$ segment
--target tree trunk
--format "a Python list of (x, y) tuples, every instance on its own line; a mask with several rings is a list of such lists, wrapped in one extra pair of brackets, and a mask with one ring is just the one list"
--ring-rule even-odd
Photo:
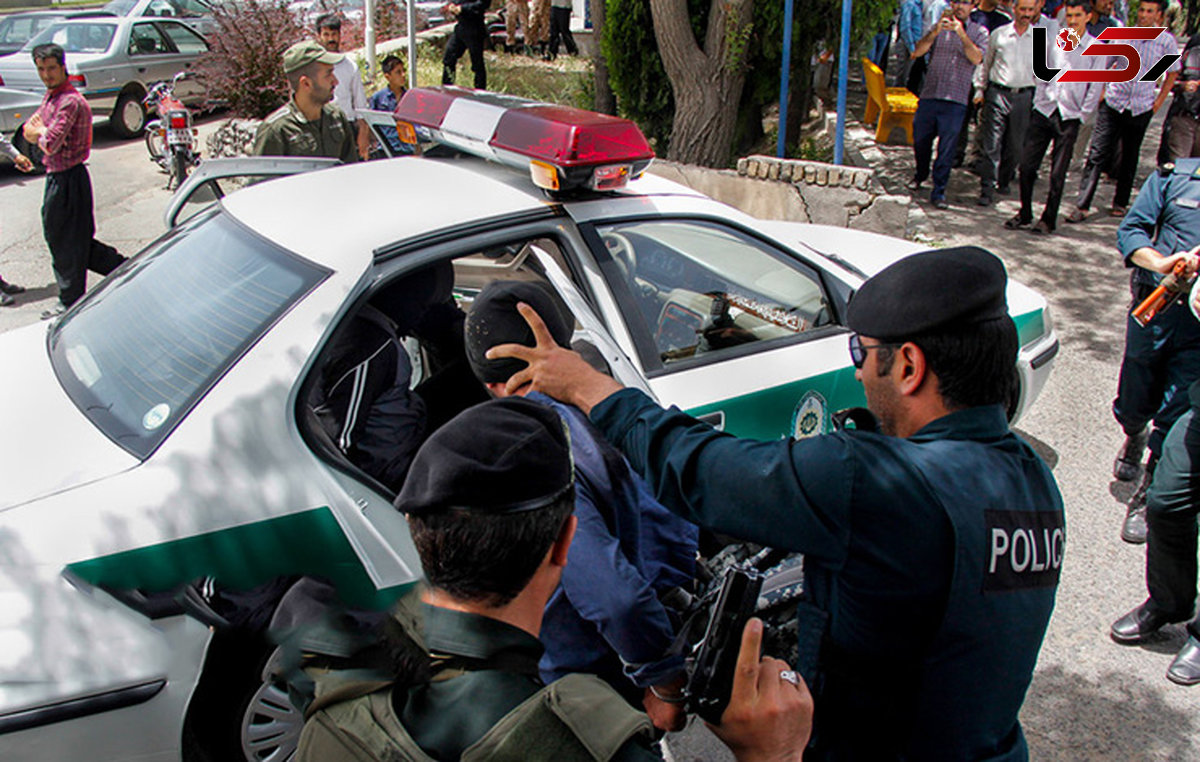
[(723, 166), (729, 161), (744, 80), (753, 11), (752, 0), (712, 0), (703, 49), (697, 42), (692, 32), (686, 0), (650, 0), (655, 35), (662, 61), (674, 94), (675, 109), (668, 160), (707, 166)]
[(594, 110), (601, 113), (616, 115), (616, 100), (610, 84), (607, 63), (600, 46), (600, 41), (604, 24), (606, 0), (589, 0), (589, 6), (596, 52), (593, 57), (594, 77)]

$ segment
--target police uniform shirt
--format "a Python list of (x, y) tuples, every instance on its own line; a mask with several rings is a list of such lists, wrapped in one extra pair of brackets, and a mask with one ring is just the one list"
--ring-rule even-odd
[(1132, 265), (1131, 256), (1138, 248), (1151, 247), (1164, 256), (1188, 250), (1200, 243), (1200, 159), (1179, 159), (1172, 169), (1164, 169), (1153, 173), (1146, 179), (1118, 229), (1117, 246), (1127, 266), (1134, 268), (1133, 279), (1135, 286), (1153, 286), (1163, 277), (1157, 273)]
[[(463, 658), (477, 662), (481, 667), (447, 680), (431, 682), (393, 693), (393, 703), (397, 716), (414, 741), (435, 759), (450, 760), (459, 759), (463, 751), (476, 742), (504, 716), (543, 687), (538, 677), (538, 661), (544, 649), (538, 639), (521, 629), (489, 617), (422, 604), (425, 646), (434, 656)], [(632, 739), (624, 743), (613, 762), (651, 762), (662, 758)]]
[(356, 129), (339, 108), (331, 104), (325, 104), (318, 119), (309, 121), (295, 104), (294, 99), (290, 99), (287, 103), (268, 116), (258, 127), (252, 153), (254, 155), (325, 157), (339, 159), (346, 164), (359, 160), (355, 141)]
[(964, 409), (931, 422), (907, 440), (869, 432), (843, 432), (799, 441), (757, 442), (732, 438), (673, 409), (662, 410), (639, 391), (626, 389), (598, 404), (590, 415), (603, 434), (623, 451), (665, 506), (708, 529), (769, 546), (805, 553), (806, 586), (816, 605), (799, 613), (802, 663), (818, 650), (810, 631), (820, 639), (821, 676), (811, 685), (818, 708), (811, 758), (912, 759), (1025, 759), (1028, 751), (1017, 719), (1052, 609), (1065, 540), (1061, 496), (1045, 463), (1009, 430), (1001, 406)]

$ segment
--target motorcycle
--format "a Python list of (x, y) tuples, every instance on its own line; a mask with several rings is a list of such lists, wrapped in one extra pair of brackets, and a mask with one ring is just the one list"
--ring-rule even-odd
[(148, 122), (145, 133), (146, 146), (152, 160), (168, 174), (167, 190), (177, 189), (200, 161), (197, 130), (193, 128), (193, 114), (174, 94), (177, 83), (187, 76), (187, 72), (178, 72), (170, 82), (159, 82), (153, 85), (143, 101), (147, 108), (153, 108), (158, 117)]

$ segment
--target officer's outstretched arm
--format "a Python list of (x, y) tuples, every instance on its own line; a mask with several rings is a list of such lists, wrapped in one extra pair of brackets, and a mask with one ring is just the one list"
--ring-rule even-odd
[[(732, 750), (738, 762), (775, 762), (800, 760), (811, 734), (813, 699), (805, 683), (783, 661), (769, 657), (759, 658), (763, 628), (761, 620), (751, 618), (744, 630), (730, 702), (717, 726), (710, 725), (711, 730)], [(785, 673), (797, 682), (784, 678)]]

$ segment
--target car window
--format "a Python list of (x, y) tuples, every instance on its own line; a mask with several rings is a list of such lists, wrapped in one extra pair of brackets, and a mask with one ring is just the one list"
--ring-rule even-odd
[(631, 293), (637, 307), (630, 320), (640, 320), (645, 334), (650, 336), (654, 356), (642, 358), (646, 367), (667, 366), (687, 359), (747, 344), (791, 337), (834, 322), (817, 273), (747, 235), (717, 224), (695, 220), (659, 220), (602, 225), (596, 228), (609, 256), (616, 266), (608, 269), (609, 276), (623, 280), (622, 288)]
[(194, 17), (208, 15), (212, 13), (211, 9), (204, 3), (197, 0), (180, 0), (179, 4), (181, 11), (180, 15), (186, 17)]
[(208, 44), (196, 33), (178, 22), (168, 21), (159, 23), (180, 53), (189, 54), (203, 53), (208, 51)]
[(148, 5), (142, 15), (145, 16), (168, 17), (176, 17), (181, 15), (180, 10), (176, 4), (167, 0), (153, 0)]
[(22, 16), (0, 20), (0, 43), (23, 43), (58, 19), (51, 17)]
[(130, 56), (160, 54), (170, 52), (169, 47), (159, 30), (151, 23), (140, 23), (134, 25), (131, 32), (128, 52)]
[(129, 14), (137, 4), (137, 0), (110, 0), (112, 1), (103, 6), (103, 9), (112, 13), (118, 16), (124, 16)]
[(22, 50), (26, 51), (43, 44), (53, 43), (62, 47), (66, 53), (104, 53), (109, 47), (115, 34), (116, 26), (112, 24), (98, 23), (79, 23), (67, 24), (59, 23), (45, 29), (27, 42)]
[(138, 458), (146, 458), (212, 385), (291, 306), (327, 274), (327, 270), (276, 247), (246, 230), (221, 213), (176, 230), (115, 272), (74, 311), (54, 328), (50, 338), (50, 355), (58, 380), (80, 410), (110, 438)]

